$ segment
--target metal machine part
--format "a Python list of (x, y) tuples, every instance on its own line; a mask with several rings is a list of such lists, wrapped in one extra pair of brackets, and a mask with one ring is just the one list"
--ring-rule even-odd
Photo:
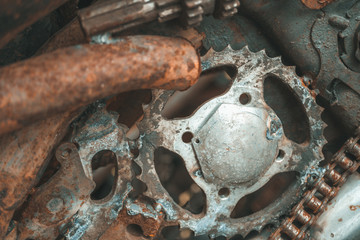
[(87, 177), (81, 164), (79, 154), (75, 145), (70, 143), (64, 143), (57, 149), (56, 158), (62, 165), (60, 170), (45, 184), (40, 187), (33, 195), (34, 197), (29, 200), (29, 204), (22, 214), (23, 216), (23, 222), (19, 223), (18, 230), (20, 232), (19, 239), (31, 238), (36, 239), (42, 239), (46, 236), (54, 236), (59, 235), (58, 228), (61, 224), (65, 223), (79, 210), (80, 206), (86, 202), (90, 194), (95, 187), (93, 181)]
[[(2, 158), (3, 159), (0, 163), (0, 190), (1, 194), (0, 203), (0, 237), (4, 236), (15, 211), (18, 208), (23, 204), (28, 194), (38, 181), (38, 177), (42, 174), (52, 155), (53, 148), (58, 145), (65, 135), (73, 119), (81, 113), (84, 109), (79, 109), (73, 112), (68, 110), (63, 113), (59, 113), (42, 121), (31, 123), (17, 131), (3, 135), (0, 140), (0, 146)], [(179, 89), (184, 89), (190, 86), (197, 77), (192, 80), (184, 75), (180, 84), (175, 78), (173, 82), (166, 78), (166, 83), (161, 81), (153, 81), (149, 82), (147, 77), (142, 81), (134, 83), (136, 89), (142, 88), (158, 88), (173, 89), (179, 87)], [(186, 40), (181, 40), (183, 43), (189, 44), (193, 53), (196, 61), (199, 61), (196, 52)], [(6, 125), (1, 127), (3, 132), (11, 131), (11, 125)], [(157, 72), (157, 76), (164, 75), (168, 68), (163, 68), (164, 72)], [(58, 95), (60, 99), (66, 101), (62, 95)], [(119, 92), (128, 90), (125, 86)], [(162, 59), (164, 54), (157, 56)], [(194, 65), (200, 68), (200, 63)], [(100, 87), (93, 86), (98, 91)], [(63, 72), (60, 72), (58, 77), (60, 77)], [(43, 104), (49, 103), (44, 100)], [(168, 49), (172, 52), (175, 49)], [(98, 63), (97, 58), (93, 59)], [(29, 85), (34, 86), (29, 81)], [(55, 86), (52, 90), (56, 91)], [(183, 62), (180, 64), (189, 64)], [(31, 107), (26, 110), (32, 110)], [(198, 69), (196, 75), (199, 74)], [(47, 75), (42, 73), (44, 77)], [(29, 105), (29, 102), (24, 103)]]
[[(79, 154), (85, 173), (89, 178), (94, 179), (94, 171), (95, 165), (100, 164), (100, 168), (107, 164), (111, 164), (114, 172), (114, 181), (113, 186), (109, 194), (98, 198), (90, 198), (80, 207), (78, 211), (72, 218), (71, 222), (62, 226), (62, 233), (69, 239), (97, 239), (102, 233), (106, 229), (115, 221), (121, 209), (128, 194), (131, 190), (131, 182), (133, 174), (131, 170), (131, 155), (129, 146), (127, 141), (125, 135), (128, 130), (126, 126), (121, 125), (117, 122), (118, 114), (107, 112), (103, 104), (98, 104), (93, 111), (94, 111), (82, 125), (80, 120), (72, 137), (72, 142), (76, 143), (79, 147)], [(104, 151), (107, 151), (107, 155), (101, 155), (99, 159), (95, 156)]]
[[(346, 125), (346, 130), (349, 135), (358, 127), (360, 122), (359, 115), (360, 109), (357, 103), (360, 99), (359, 84), (359, 73), (357, 67), (356, 49), (358, 48), (357, 34), (359, 25), (359, 1), (355, 0), (331, 1), (302, 1), (292, 0), (288, 1), (256, 0), (242, 0), (240, 11), (253, 20), (262, 28), (279, 47), (283, 56), (290, 60), (297, 68), (298, 72), (312, 80), (312, 87), (320, 91), (320, 95), (330, 102), (330, 106), (335, 116)], [(318, 5), (328, 5), (322, 9), (316, 8), (310, 11), (306, 2)]]
[[(315, 224), (310, 233), (313, 238), (349, 238), (358, 236), (358, 227), (349, 220), (358, 217), (356, 201), (348, 203), (350, 194), (358, 194), (355, 181), (359, 164), (358, 136), (350, 139), (325, 167), (318, 167), (324, 142), (322, 135), (324, 126), (320, 119), (321, 109), (314, 102), (315, 93), (319, 93), (330, 103), (325, 107), (345, 125), (348, 137), (359, 124), (359, 88), (358, 84), (359, 62), (359, 0), (330, 1), (288, 0), (281, 1), (261, 0), (242, 0), (242, 18), (251, 17), (263, 30), (259, 35), (268, 37), (260, 40), (252, 33), (242, 35), (240, 31), (249, 32), (249, 25), (240, 25), (237, 17), (221, 21), (210, 18), (203, 20), (205, 13), (222, 18), (237, 12), (238, 1), (189, 0), (157, 1), (130, 0), (99, 2), (79, 15), (83, 29), (88, 37), (104, 32), (114, 33), (145, 22), (156, 20), (163, 22), (177, 18), (187, 26), (201, 25), (197, 31), (203, 31), (204, 45), (201, 49), (202, 54), (212, 45), (221, 51), (229, 42), (239, 49), (247, 42), (256, 49), (265, 49), (272, 56), (282, 55), (285, 63), (295, 62), (299, 73), (303, 73), (306, 77), (295, 76), (293, 68), (283, 66), (279, 59), (268, 59), (263, 52), (251, 53), (246, 48), (236, 53), (228, 48), (219, 53), (211, 51), (203, 58), (203, 68), (207, 71), (218, 64), (235, 69), (230, 75), (236, 79), (230, 90), (204, 104), (187, 118), (169, 119), (160, 114), (173, 92), (154, 90), (152, 102), (145, 108), (145, 116), (139, 124), (140, 137), (137, 141), (140, 148), (140, 154), (136, 161), (144, 171), (137, 177), (147, 183), (148, 189), (141, 197), (130, 194), (133, 177), (130, 149), (134, 144), (125, 137), (127, 128), (118, 123), (118, 116), (108, 112), (102, 107), (91, 107), (72, 125), (76, 130), (63, 139), (72, 119), (81, 113), (83, 109), (59, 114), (37, 123), (33, 123), (16, 132), (4, 135), (0, 140), (2, 159), (0, 163), (0, 239), (7, 233), (6, 240), (21, 238), (52, 239), (60, 232), (60, 237), (71, 239), (157, 239), (164, 227), (180, 224), (182, 230), (191, 229), (198, 235), (203, 233), (211, 237), (222, 236), (229, 237), (239, 233), (244, 236), (254, 229), (245, 239), (268, 239), (272, 227), (280, 226), (270, 238), (301, 239), (310, 225)], [(159, 181), (159, 174), (153, 166), (154, 148), (166, 148), (182, 156), (190, 176), (206, 195), (206, 209), (199, 214), (190, 212), (176, 204)], [(309, 128), (309, 137), (301, 144), (288, 139), (285, 125), (280, 115), (264, 100), (263, 79), (269, 76), (279, 78), (288, 85), (303, 106)], [(298, 172), (298, 179), (273, 203), (250, 215), (234, 218), (229, 214), (239, 199), (270, 182), (274, 174), (289, 170)], [(130, 89), (127, 83), (118, 89), (108, 88), (106, 93), (82, 96), (81, 101), (66, 98), (66, 92), (58, 98), (75, 108), (99, 97), (139, 87), (158, 87), (183, 89), (191, 85), (198, 76), (199, 71), (190, 79), (180, 74), (188, 72), (181, 70), (171, 83), (151, 81), (136, 82)], [(75, 143), (65, 143), (58, 148), (59, 153), (67, 147), (80, 155), (71, 155), (72, 162), (65, 166), (61, 165), (58, 173), (44, 185), (33, 188), (43, 174), (53, 151), (61, 139)], [(59, 37), (42, 50), (48, 51), (54, 48), (87, 42), (77, 19), (65, 29), (68, 38)], [(99, 172), (114, 166), (113, 176), (114, 186), (106, 197), (95, 200), (98, 184), (92, 192), (93, 182), (98, 182)], [(33, 110), (24, 99), (25, 108), (15, 104), (12, 110), (24, 124), (33, 120), (27, 116)], [(167, 69), (180, 65), (189, 68), (188, 62), (181, 60), (169, 67), (160, 52), (157, 63), (164, 60), (164, 68), (153, 75), (155, 80)], [(141, 65), (151, 69), (155, 61), (141, 55)], [(135, 237), (128, 228), (133, 225), (139, 226), (143, 232)], [(112, 40), (99, 35), (91, 39), (108, 45)], [(10, 80), (16, 71), (9, 71), (4, 80), (12, 91)], [(0, 131), (11, 131), (13, 122), (5, 122)], [(60, 59), (54, 58), (52, 62), (55, 67), (65, 54), (59, 51)], [(140, 72), (135, 70), (123, 76), (132, 77)], [(41, 119), (46, 115), (38, 112), (34, 119)], [(152, 34), (167, 30), (153, 31), (149, 28), (146, 34)], [(196, 51), (190, 46), (189, 50), (197, 60)], [(340, 188), (351, 173), (349, 184)], [(130, 30), (121, 34), (134, 35), (134, 31)], [(127, 54), (123, 57), (124, 63), (131, 57)], [(34, 62), (33, 66), (43, 68), (42, 64)], [(96, 157), (99, 152), (105, 152), (104, 157)], [(58, 93), (55, 86), (51, 98)], [(34, 81), (29, 76), (28, 87)], [(97, 87), (88, 85), (90, 92)], [(177, 41), (169, 38), (169, 45)], [(44, 101), (45, 106), (55, 104)], [(99, 82), (104, 77), (97, 74)], [(65, 167), (71, 167), (71, 171), (65, 171)], [(340, 202), (351, 205), (346, 208)], [(347, 226), (343, 232), (339, 227)], [(35, 87), (30, 93), (38, 92)], [(39, 106), (43, 112), (49, 111)], [(141, 43), (138, 51), (143, 50)], [(23, 204), (29, 193), (28, 201)], [(121, 67), (113, 71), (122, 71)], [(71, 109), (65, 106), (61, 110)], [(339, 192), (338, 197), (330, 201)], [(324, 216), (318, 216), (325, 210)], [(149, 44), (150, 48), (157, 44)]]
[(329, 239), (340, 240), (344, 239), (351, 240), (360, 239), (359, 212), (360, 203), (358, 198), (360, 189), (360, 174), (356, 172), (350, 176), (345, 184), (340, 189), (336, 197), (331, 200), (327, 205), (327, 207), (320, 217), (319, 217), (311, 228), (310, 234), (313, 239), (324, 240)]
[(237, 9), (240, 5), (239, 0), (132, 0), (128, 1), (109, 0), (105, 1), (101, 1), (79, 12), (79, 16), (81, 24), (85, 33), (89, 37), (102, 33), (107, 32), (115, 33), (141, 24), (156, 20), (163, 22), (178, 18), (186, 27), (197, 26), (202, 20), (204, 15), (214, 14), (217, 17), (222, 18), (231, 16), (237, 13)]
[[(277, 223), (278, 217), (285, 214), (301, 191), (301, 176), (281, 197), (264, 209), (249, 216), (237, 219), (230, 218), (232, 210), (240, 199), (262, 187), (277, 173), (292, 171), (298, 171), (302, 177), (318, 164), (322, 157), (321, 149), (325, 142), (322, 134), (323, 124), (319, 118), (320, 109), (316, 104), (310, 91), (305, 88), (301, 80), (295, 73), (293, 67), (285, 67), (279, 58), (270, 59), (264, 52), (252, 53), (246, 47), (236, 52), (229, 47), (220, 52), (210, 50), (202, 59), (202, 66), (205, 71), (218, 66), (234, 66), (235, 78), (231, 88), (223, 95), (207, 102), (189, 117), (182, 119), (165, 119), (161, 113), (172, 92), (168, 91), (153, 91), (153, 100), (144, 110), (144, 117), (138, 125), (140, 133), (139, 143), (140, 153), (136, 161), (142, 169), (139, 179), (147, 185), (148, 189), (144, 194), (163, 206), (168, 221), (179, 221), (182, 228), (189, 228), (197, 235), (208, 234), (212, 237), (222, 236), (229, 237), (238, 234), (245, 236), (252, 230), (260, 231), (266, 224)], [(190, 213), (176, 204), (161, 185), (154, 166), (154, 151), (160, 147), (165, 148), (182, 156), (187, 170), (192, 178), (206, 194), (206, 211), (198, 215)], [(309, 123), (310, 138), (303, 144), (296, 143), (285, 136), (281, 120), (277, 115), (265, 102), (263, 92), (263, 81), (268, 76), (277, 77), (288, 85), (302, 104)], [(186, 135), (192, 136), (186, 141)]]
[(0, 238), (5, 235), (11, 220), (16, 209), (22, 205), (30, 191), (38, 181), (37, 176), (42, 172), (52, 156), (53, 147), (57, 145), (64, 137), (72, 120), (73, 120), (79, 112), (67, 112), (55, 115), (42, 121), (34, 123), (18, 131), (11, 134), (3, 135), (0, 140), (1, 158), (3, 159), (0, 164), (0, 190), (1, 194), (0, 207)]
[[(131, 155), (128, 143), (125, 139), (126, 127), (117, 123), (118, 114), (106, 112), (103, 104), (98, 104), (90, 109), (93, 113), (86, 113), (76, 123), (75, 131), (72, 135), (72, 143), (65, 143), (57, 149), (57, 158), (62, 164), (62, 168), (45, 184), (40, 187), (34, 194), (24, 212), (22, 217), (23, 221), (16, 225), (16, 229), (20, 232), (19, 239), (33, 238), (38, 239), (51, 239), (61, 233), (70, 239), (96, 239), (116, 220), (128, 194), (132, 188), (130, 183), (132, 178), (131, 163)], [(114, 171), (114, 182), (112, 188), (107, 195), (97, 199), (90, 195), (95, 191), (95, 165), (100, 165), (97, 169), (103, 168), (109, 165)], [(104, 153), (98, 159), (99, 153)]]
[[(155, 83), (159, 88), (168, 87), (172, 88), (176, 86), (168, 84), (176, 82), (177, 87), (185, 89), (195, 82), (200, 72), (200, 62), (196, 50), (187, 40), (176, 38), (177, 39), (155, 36), (132, 36), (114, 40), (104, 38), (109, 44), (84, 44), (58, 50), (1, 68), (0, 69), (0, 80), (3, 90), (0, 95), (0, 100), (3, 104), (0, 108), (0, 116), (1, 134), (13, 131), (30, 122), (67, 109), (74, 110), (97, 99), (102, 98), (123, 91), (133, 90), (139, 88), (139, 83), (144, 84), (143, 88), (148, 88)], [(150, 67), (138, 69), (137, 65), (145, 65), (149, 58), (156, 63)], [(35, 75), (37, 76), (36, 81), (31, 78)], [(7, 79), (12, 79), (11, 83)]]
[(283, 239), (282, 235), (286, 235), (292, 239), (297, 239), (301, 240), (305, 239), (308, 227), (312, 225), (326, 208), (328, 201), (332, 199), (338, 192), (340, 188), (345, 182), (348, 176), (357, 171), (360, 165), (360, 146), (359, 141), (360, 137), (358, 128), (357, 137), (350, 138), (338, 152), (334, 156), (331, 162), (319, 176), (310, 174), (307, 178), (312, 178), (312, 181), (309, 181), (311, 188), (305, 192), (302, 199), (298, 204), (294, 206), (291, 213), (291, 217), (284, 220), (281, 225), (270, 237), (271, 240), (275, 239), (279, 240)]

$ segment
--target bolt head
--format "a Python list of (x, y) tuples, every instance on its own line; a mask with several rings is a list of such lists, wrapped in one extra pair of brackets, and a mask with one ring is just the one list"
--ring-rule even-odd
[(47, 209), (52, 213), (56, 213), (61, 211), (64, 207), (64, 201), (60, 198), (52, 198), (51, 201), (50, 199), (46, 205)]

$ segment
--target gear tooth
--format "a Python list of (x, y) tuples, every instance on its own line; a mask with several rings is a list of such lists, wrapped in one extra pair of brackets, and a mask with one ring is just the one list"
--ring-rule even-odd
[(214, 47), (209, 48), (209, 49), (204, 56), (202, 56), (203, 59), (207, 59), (211, 57), (215, 52), (216, 51), (212, 48)]
[(207, 54), (212, 54), (216, 52), (212, 46), (208, 51)]
[(262, 49), (258, 52), (260, 53), (265, 56), (265, 57), (270, 58), (267, 54), (265, 50), (266, 49)]
[(232, 45), (228, 44), (225, 49), (226, 49), (231, 52), (235, 52), (235, 50), (230, 46)]
[(254, 53), (251, 51), (250, 50), (248, 46), (249, 45), (245, 45), (241, 50), (242, 55), (243, 54), (246, 54), (249, 55)]

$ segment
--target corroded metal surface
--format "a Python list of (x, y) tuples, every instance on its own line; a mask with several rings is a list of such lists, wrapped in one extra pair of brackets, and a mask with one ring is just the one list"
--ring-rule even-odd
[(175, 19), (180, 19), (184, 26), (188, 27), (200, 25), (204, 15), (214, 14), (216, 17), (223, 18), (232, 16), (237, 13), (237, 9), (240, 5), (239, 0), (159, 0), (152, 0), (148, 1), (140, 0), (131, 0), (125, 1), (109, 0), (107, 1), (100, 1), (89, 7), (80, 11), (79, 14), (80, 21), (85, 33), (88, 37), (106, 32), (116, 33), (132, 27), (136, 26), (156, 20), (160, 22), (164, 22)]
[[(323, 145), (322, 132), (323, 124), (319, 124), (321, 109), (315, 105), (313, 97), (320, 92), (319, 102), (327, 100), (327, 111), (340, 120), (350, 134), (359, 124), (359, 35), (359, 1), (261, 0), (242, 1), (242, 21), (238, 17), (221, 21), (203, 15), (215, 12), (216, 17), (225, 17), (237, 11), (238, 1), (232, 0), (214, 1), (173, 0), (155, 1), (130, 0), (126, 1), (109, 1), (100, 8), (97, 4), (83, 12), (91, 14), (84, 18), (76, 19), (48, 42), (38, 53), (48, 52), (57, 48), (90, 41), (89, 36), (108, 30), (113, 33), (153, 19), (163, 22), (177, 18), (191, 26), (202, 23), (198, 31), (204, 31), (201, 36), (194, 29), (182, 30), (168, 22), (171, 29), (156, 27), (121, 31), (123, 36), (139, 33), (186, 37), (198, 50), (201, 46), (200, 41), (205, 37), (203, 53), (212, 46), (221, 51), (229, 42), (238, 50), (248, 43), (250, 49), (257, 51), (264, 48), (272, 56), (282, 55), (286, 64), (295, 63), (298, 71), (306, 77), (295, 76), (293, 68), (285, 67), (276, 59), (281, 69), (274, 68), (275, 73), (287, 78), (290, 87), (303, 91), (295, 91), (306, 111), (313, 136), (301, 144), (293, 143), (286, 136), (286, 124), (261, 99), (261, 77), (253, 72), (266, 73), (273, 65), (267, 60), (242, 61), (250, 54), (244, 50), (235, 55), (225, 49), (226, 55), (219, 57), (213, 51), (207, 54), (215, 58), (215, 63), (238, 64), (238, 76), (247, 83), (235, 83), (233, 87), (254, 97), (244, 105), (230, 90), (216, 99), (230, 98), (214, 108), (215, 99), (208, 102), (188, 119), (196, 119), (190, 127), (194, 138), (186, 144), (181, 141), (183, 125), (177, 125), (181, 120), (166, 120), (159, 116), (163, 106), (172, 92), (155, 90), (150, 106), (145, 107), (145, 116), (140, 125), (140, 157), (136, 160), (143, 170), (140, 177), (149, 187), (144, 196), (133, 198), (131, 183), (134, 177), (130, 151), (133, 141), (127, 142), (125, 135), (127, 128), (118, 124), (118, 116), (110, 113), (101, 106), (91, 107), (73, 124), (74, 132), (68, 135), (79, 149), (81, 166), (84, 172), (76, 176), (60, 169), (54, 180), (61, 174), (63, 179), (33, 189), (52, 155), (53, 150), (65, 134), (72, 119), (82, 111), (59, 114), (2, 137), (0, 142), (5, 161), (0, 162), (0, 239), (8, 229), (7, 240), (19, 238), (52, 239), (59, 233), (67, 239), (161, 239), (160, 233), (164, 227), (180, 224), (182, 228), (191, 228), (197, 234), (233, 236), (236, 232), (245, 235), (252, 229), (260, 231), (268, 223), (279, 224), (277, 217), (283, 214), (293, 214), (281, 224), (282, 237), (302, 238), (305, 230), (326, 207), (326, 202), (335, 194), (347, 175), (356, 170), (360, 146), (347, 143), (344, 154), (337, 155), (327, 169), (317, 167)], [(21, 92), (21, 81), (4, 80), (7, 91), (17, 97), (23, 108), (17, 104), (9, 105), (18, 123), (3, 113), (4, 126), (15, 124), (19, 127), (51, 115), (58, 111), (68, 111), (110, 94), (137, 88), (160, 87), (184, 89), (194, 81), (180, 76), (165, 86), (163, 80), (167, 77), (157, 73), (153, 78), (141, 78), (146, 82), (138, 82), (136, 76), (142, 68), (151, 69), (160, 61), (168, 62), (163, 68), (188, 74), (184, 69), (188, 66), (185, 56), (173, 65), (172, 60), (180, 54), (173, 53), (164, 59), (147, 57), (146, 48), (163, 46), (142, 36), (149, 44), (142, 42), (135, 48), (143, 60), (132, 64), (132, 70), (127, 72), (123, 85), (117, 82), (109, 86), (104, 82), (106, 93), (97, 93), (96, 80), (120, 70), (120, 65), (114, 70), (105, 56), (121, 54), (117, 45), (106, 33), (92, 38), (93, 43), (107, 43), (98, 50), (109, 48), (81, 72), (89, 77), (80, 86), (66, 85), (66, 92), (54, 82), (53, 91), (44, 90), (48, 95), (37, 102), (24, 101), (37, 95), (38, 85), (34, 83), (34, 76), (50, 76), (51, 80), (63, 78), (75, 80), (65, 71), (58, 70), (59, 66), (76, 67), (83, 57), (63, 63), (73, 50), (86, 58), (97, 47), (87, 45), (83, 48), (56, 52), (49, 64), (44, 59), (31, 65), (43, 69), (47, 68), (58, 75), (47, 72), (38, 72), (28, 68), (22, 76), (29, 75), (24, 86), (32, 91)], [(189, 174), (201, 188), (205, 190), (207, 206), (205, 211), (197, 215), (183, 209), (170, 198), (159, 181), (158, 170), (150, 167), (154, 149), (158, 146), (164, 146), (183, 155)], [(116, 152), (118, 169), (114, 170), (115, 186), (110, 195), (103, 200), (94, 200), (86, 188), (72, 190), (85, 192), (82, 196), (74, 195), (73, 205), (65, 209), (60, 208), (67, 203), (59, 198), (46, 198), (60, 192), (63, 197), (66, 191), (51, 192), (51, 186), (68, 186), (68, 179), (82, 178), (95, 180), (98, 176), (92, 168), (92, 155), (109, 148)], [(299, 171), (300, 178), (277, 200), (263, 209), (238, 219), (232, 219), (227, 214), (243, 192), (251, 192), (264, 185), (274, 173), (287, 170)], [(265, 37), (261, 41), (250, 29), (246, 16), (250, 17), (262, 30), (260, 35)], [(305, 194), (305, 198), (291, 210), (291, 205), (299, 201), (305, 183), (314, 187)], [(309, 176), (327, 175), (312, 185)], [(254, 239), (267, 239), (269, 227)], [(248, 80), (253, 75), (259, 77), (254, 86)], [(266, 65), (265, 69), (251, 68), (260, 62)], [(211, 61), (204, 61), (204, 69), (212, 68)], [(348, 210), (356, 213), (358, 206), (354, 203)], [(328, 228), (324, 228), (323, 236), (332, 236)], [(88, 69), (97, 70), (102, 67), (105, 72), (97, 71), (89, 75)], [(1, 127), (0, 132), (12, 131), (10, 127)], [(220, 193), (219, 187), (228, 189), (229, 193)], [(135, 231), (129, 229), (132, 225), (141, 227)], [(137, 54), (131, 51), (125, 54), (130, 57)], [(310, 95), (306, 87), (315, 88)], [(192, 155), (196, 155), (196, 161), (188, 160)], [(2, 100), (4, 110), (9, 103)], [(193, 146), (191, 151), (182, 145)], [(110, 3), (116, 8), (106, 9)], [(29, 193), (29, 202), (23, 203)], [(179, 132), (170, 131), (175, 126)], [(184, 67), (176, 71), (178, 64)], [(144, 122), (153, 124), (149, 128)], [(174, 43), (180, 40), (168, 39)], [(15, 81), (17, 87), (11, 90)], [(193, 79), (199, 77), (197, 71)], [(291, 223), (296, 219), (297, 225)]]
[(90, 194), (93, 190), (95, 186), (94, 182), (85, 175), (84, 170), (81, 164), (78, 150), (74, 144), (69, 143), (65, 143), (57, 148), (56, 157), (61, 165), (61, 169), (45, 184), (44, 184), (35, 191), (32, 198), (28, 200), (27, 208), (22, 212), (23, 221), (19, 223), (18, 228), (20, 234), (19, 238), (24, 239), (30, 238), (35, 239), (44, 239), (44, 236), (57, 236), (59, 233), (57, 227), (66, 222), (77, 212), (82, 204), (88, 200)]
[(360, 238), (359, 226), (360, 222), (358, 221), (360, 204), (358, 196), (360, 195), (360, 174), (356, 172), (348, 178), (346, 182), (341, 188), (336, 196), (330, 201), (322, 214), (313, 225), (310, 232), (314, 239), (323, 240), (331, 239), (338, 240), (348, 239), (353, 240)]
[(11, 134), (3, 135), (0, 141), (0, 152), (1, 156), (0, 169), (0, 190), (1, 194), (0, 199), (0, 237), (4, 236), (14, 212), (24, 202), (29, 191), (36, 184), (46, 165), (52, 156), (52, 150), (64, 136), (67, 131), (69, 124), (77, 113), (68, 113), (59, 114), (47, 119), (28, 126)]
[(264, 0), (243, 0), (241, 8), (245, 14), (259, 24), (262, 28), (278, 46), (284, 57), (286, 57), (297, 66), (298, 72), (312, 79), (313, 88), (320, 89), (320, 95), (325, 98), (331, 103), (332, 110), (335, 116), (348, 127), (348, 135), (360, 124), (359, 113), (360, 111), (358, 102), (360, 93), (358, 81), (359, 77), (359, 73), (357, 69), (358, 64), (356, 58), (357, 41), (359, 2), (355, 0), (329, 1), (306, 1), (314, 3), (324, 4), (328, 5), (321, 9), (310, 9), (298, 0), (280, 1)]
[[(348, 130), (350, 134), (359, 126), (360, 120), (359, 116), (360, 108), (358, 103), (360, 96), (360, 86), (359, 82), (360, 74), (358, 67), (359, 63), (356, 58), (356, 49), (359, 43), (357, 40), (357, 30), (360, 25), (358, 15), (360, 8), (360, 4), (358, 1), (352, 2), (343, 2), (339, 1), (334, 3), (323, 9), (325, 15), (321, 18), (317, 19), (314, 24), (311, 35), (315, 49), (318, 51), (321, 61), (321, 67), (318, 75), (314, 80), (314, 85), (327, 100), (331, 103), (334, 115), (347, 125)], [(337, 13), (340, 8), (344, 8), (343, 12)]]
[(334, 156), (330, 163), (318, 175), (312, 174), (308, 176), (310, 188), (305, 192), (301, 201), (293, 207), (290, 217), (285, 219), (277, 230), (270, 236), (269, 240), (281, 240), (286, 238), (302, 240), (309, 237), (307, 231), (310, 226), (315, 223), (318, 217), (326, 210), (328, 202), (336, 196), (342, 186), (346, 181), (349, 176), (357, 171), (360, 165), (360, 146), (359, 141), (360, 137), (358, 128), (355, 137), (349, 139), (343, 146)]
[(303, 4), (307, 7), (311, 9), (319, 9), (323, 8), (329, 4), (335, 1), (336, 0), (301, 0)]
[(0, 133), (8, 132), (18, 128), (31, 121), (38, 120), (60, 111), (75, 109), (97, 99), (121, 92), (142, 88), (149, 88), (154, 87), (172, 89), (185, 89), (192, 85), (199, 76), (200, 68), (199, 58), (195, 49), (186, 40), (161, 37), (141, 36), (143, 37), (126, 37), (112, 44), (81, 45), (54, 51), (22, 62), (16, 63), (0, 69), (0, 80), (2, 87), (0, 98), (1, 103), (0, 110)]
[[(160, 228), (164, 219), (164, 214), (160, 211), (158, 211), (148, 204), (137, 201), (133, 202), (129, 200), (119, 214), (116, 220), (106, 231), (101, 237), (100, 240), (104, 240), (111, 239), (118, 240), (147, 239), (152, 239), (157, 236)], [(135, 224), (141, 228), (143, 235), (138, 233), (138, 236), (133, 233), (129, 232), (127, 228), (130, 224)]]
[[(212, 237), (221, 236), (230, 237), (236, 234), (246, 235), (252, 230), (260, 231), (266, 224), (277, 222), (277, 218), (286, 212), (296, 198), (302, 184), (300, 180), (289, 188), (282, 198), (278, 199), (267, 207), (251, 215), (237, 219), (230, 218), (230, 214), (238, 200), (262, 187), (276, 174), (281, 172), (298, 171), (301, 176), (306, 176), (305, 172), (317, 166), (322, 157), (321, 151), (324, 141), (322, 134), (323, 126), (319, 117), (320, 108), (316, 104), (313, 97), (296, 75), (293, 68), (283, 66), (279, 58), (272, 59), (266, 56), (264, 52), (252, 53), (245, 47), (240, 52), (227, 48), (221, 52), (210, 51), (202, 59), (203, 70), (218, 66), (233, 65), (238, 70), (233, 85), (225, 94), (206, 103), (189, 117), (181, 119), (166, 119), (160, 114), (172, 92), (166, 91), (154, 91), (152, 102), (144, 110), (144, 118), (138, 125), (141, 136), (139, 140), (140, 154), (136, 161), (143, 170), (139, 178), (149, 187), (145, 195), (162, 205), (168, 221), (179, 221), (181, 227), (193, 230), (195, 235), (208, 234)], [(206, 211), (197, 215), (183, 209), (177, 205), (161, 185), (154, 164), (154, 150), (159, 147), (163, 147), (182, 156), (190, 176), (202, 189), (206, 196)], [(296, 96), (303, 105), (308, 119), (311, 137), (305, 145), (298, 144), (290, 140), (284, 135), (281, 122), (271, 108), (265, 103), (262, 89), (264, 78), (270, 75), (276, 76), (292, 88)], [(256, 128), (242, 124), (242, 113), (248, 118), (252, 115), (251, 121), (264, 122), (264, 128)], [(256, 150), (261, 146), (267, 154), (268, 161), (264, 161), (261, 151), (252, 151), (253, 145), (257, 145)], [(191, 132), (193, 138), (188, 142), (182, 141), (182, 135), (186, 132)], [(242, 103), (241, 93), (246, 93), (250, 100)], [(227, 188), (229, 193), (224, 195), (219, 192), (223, 188)], [(284, 153), (279, 159), (278, 151)], [(239, 157), (235, 157), (232, 152), (236, 153)]]
[(131, 155), (129, 146), (125, 136), (127, 128), (117, 122), (118, 114), (108, 112), (104, 109), (105, 105), (96, 105), (93, 113), (88, 116), (85, 115), (86, 119), (84, 123), (78, 122), (78, 127), (71, 138), (74, 143), (78, 146), (81, 163), (84, 169), (85, 175), (89, 178), (94, 179), (93, 163), (92, 160), (95, 155), (103, 150), (111, 151), (114, 155), (116, 159), (114, 169), (114, 183), (111, 192), (103, 198), (99, 199), (88, 198), (81, 206), (78, 211), (67, 225), (62, 226), (62, 231), (67, 238), (72, 240), (81, 239), (98, 239), (103, 232), (114, 222), (123, 206), (125, 200), (132, 188), (131, 183), (132, 176), (131, 165)]

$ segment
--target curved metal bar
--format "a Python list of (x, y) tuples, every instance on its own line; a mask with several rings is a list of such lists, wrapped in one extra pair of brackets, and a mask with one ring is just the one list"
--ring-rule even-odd
[(200, 73), (200, 61), (197, 52), (190, 42), (183, 39), (153, 36), (134, 36), (120, 39), (109, 44), (84, 44), (57, 50), (50, 53), (35, 57), (0, 69), (0, 85), (2, 90), (0, 94), (0, 134), (12, 131), (21, 127), (32, 121), (36, 121), (60, 112), (74, 110), (95, 100), (121, 92), (138, 89), (158, 88), (182, 90), (192, 85), (197, 79)]

